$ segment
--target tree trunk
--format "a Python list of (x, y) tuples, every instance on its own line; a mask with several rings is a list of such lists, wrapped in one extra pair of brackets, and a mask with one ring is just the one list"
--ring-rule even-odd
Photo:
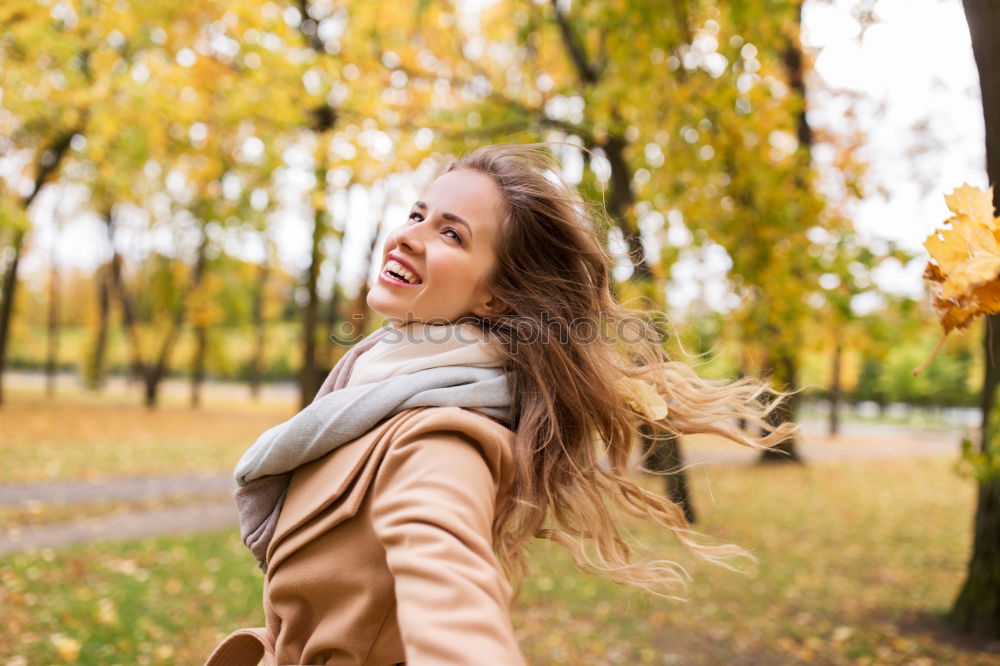
[(53, 249), (50, 270), (49, 283), (47, 327), (46, 378), (46, 394), (49, 399), (55, 396), (56, 376), (58, 368), (59, 318), (58, 282), (59, 278), (54, 248)]
[[(980, 478), (971, 557), (966, 578), (949, 614), (949, 621), (960, 630), (993, 639), (1000, 639), (1000, 470), (994, 467), (992, 473)], [(986, 133), (986, 155), (988, 182), (995, 187), (1000, 184), (1000, 68), (1000, 42), (995, 38), (1000, 31), (1000, 4), (994, 0), (963, 0), (980, 81)], [(1000, 354), (1000, 315), (988, 315), (984, 338), (985, 371), (981, 405), (982, 410), (980, 451), (994, 460), (998, 460), (996, 435), (1000, 418), (999, 398), (1000, 370), (996, 364)], [(994, 206), (1000, 205), (1000, 188), (994, 190)]]
[(994, 476), (979, 483), (974, 532), (974, 553), (970, 560), (966, 579), (949, 615), (949, 620), (953, 626), (960, 630), (992, 639), (1000, 638), (1000, 528), (1000, 477)]
[(261, 379), (266, 341), (266, 329), (264, 315), (264, 297), (269, 277), (270, 270), (268, 260), (265, 258), (258, 268), (257, 278), (253, 295), (252, 314), (255, 337), (254, 349), (249, 371), (249, 381), (252, 400), (259, 400)]
[[(743, 344), (740, 355), (739, 378), (747, 377), (751, 371), (751, 365), (746, 345)], [(747, 426), (747, 420), (744, 416), (737, 419), (737, 424), (740, 430), (746, 430)]]
[(331, 367), (336, 361), (336, 337), (335, 333), (337, 325), (340, 320), (341, 300), (341, 292), (335, 280), (331, 290), (324, 319), (324, 329), (326, 333), (325, 341), (326, 340), (324, 353), (325, 365)]
[(611, 185), (609, 195), (611, 211), (623, 235), (633, 268), (632, 280), (641, 282), (653, 279), (652, 270), (647, 262), (639, 228), (633, 214), (634, 196), (631, 187), (632, 174), (624, 155), (625, 142), (623, 138), (615, 135), (610, 135), (602, 147), (611, 166)]
[[(145, 405), (150, 408), (156, 407), (158, 399), (158, 391), (161, 381), (168, 373), (170, 357), (180, 333), (187, 311), (187, 298), (182, 298), (179, 305), (174, 311), (167, 334), (162, 342), (155, 361), (146, 365), (146, 371), (144, 379), (146, 388), (145, 395)], [(203, 221), (199, 229), (201, 236), (194, 264), (187, 288), (187, 296), (192, 295), (200, 287), (206, 266), (209, 238)]]
[(1000, 431), (1000, 390), (1000, 369), (995, 360), (1000, 352), (1000, 335), (997, 328), (1000, 324), (1000, 315), (989, 315), (984, 340), (985, 376), (981, 405), (982, 417), (979, 450), (994, 460), (993, 468), (978, 479), (978, 496), (974, 522), (972, 555), (969, 562), (966, 577), (947, 619), (956, 629), (992, 639), (1000, 638), (1000, 468), (996, 467), (998, 442)]
[[(317, 207), (314, 216), (311, 262), (307, 273), (306, 286), (308, 298), (303, 314), (303, 361), (300, 377), (300, 403), (303, 408), (310, 404), (322, 382), (317, 363), (316, 327), (319, 319), (319, 303), (316, 283), (322, 258), (320, 245), (326, 231), (325, 219), (326, 209), (325, 200)], [(322, 141), (325, 133), (335, 126), (339, 118), (337, 110), (331, 104), (324, 104), (312, 109), (310, 129), (318, 134), (318, 138)], [(319, 56), (327, 55), (326, 44), (317, 31), (305, 30), (307, 22), (303, 21), (299, 26), (299, 32), (310, 49)], [(318, 195), (321, 200), (325, 199), (327, 168), (323, 164), (316, 170)], [(298, 0), (297, 5), (303, 16), (310, 16), (311, 0)]]
[(644, 457), (643, 465), (647, 470), (663, 476), (665, 496), (672, 501), (678, 504), (683, 510), (686, 520), (691, 524), (696, 523), (696, 516), (687, 482), (686, 471), (682, 469), (683, 461), (677, 438), (671, 438), (667, 441), (660, 440), (659, 445), (654, 442), (646, 425), (641, 425), (640, 430), (642, 437), (642, 446)]
[[(611, 135), (603, 147), (611, 166), (609, 201), (610, 210), (623, 234), (633, 267), (633, 273), (628, 280), (640, 284), (651, 283), (654, 276), (646, 258), (639, 230), (633, 216), (634, 193), (631, 188), (631, 173), (624, 155), (624, 139)], [(654, 441), (645, 433), (642, 442), (643, 451), (657, 448), (647, 459), (653, 464), (676, 470), (664, 477), (667, 497), (681, 506), (691, 523), (694, 519), (695, 514), (687, 483), (679, 437), (658, 438)], [(660, 304), (647, 302), (646, 307), (655, 308)]]
[[(341, 230), (339, 234), (339, 242), (334, 264), (334, 278), (327, 304), (323, 325), (325, 336), (325, 344), (323, 352), (324, 364), (319, 374), (325, 376), (338, 359), (336, 328), (341, 318), (341, 297), (342, 293), (338, 286), (337, 278), (343, 261), (345, 232)], [(370, 253), (368, 260), (370, 264)], [(345, 219), (349, 219), (348, 215)]]
[[(610, 187), (608, 200), (609, 212), (614, 219), (622, 234), (633, 270), (630, 280), (639, 283), (650, 282), (653, 278), (653, 273), (647, 261), (638, 225), (633, 216), (634, 194), (631, 187), (632, 174), (624, 154), (626, 142), (623, 137), (611, 133), (604, 142), (598, 145), (604, 152), (611, 168)], [(665, 477), (668, 497), (682, 506), (686, 515), (691, 516), (693, 522), (694, 511), (687, 491), (686, 472), (680, 469), (682, 457), (677, 438), (661, 439), (656, 445), (644, 434), (641, 447), (646, 451), (655, 446), (657, 450), (652, 452), (646, 460), (651, 464), (669, 463), (671, 467), (677, 467), (678, 471)], [(553, 1), (554, 15), (559, 26), (564, 47), (575, 68), (582, 85), (596, 83), (602, 74), (601, 68), (590, 62), (572, 29), (569, 20)]]
[(842, 353), (842, 344), (838, 341), (834, 347), (832, 358), (831, 381), (831, 388), (829, 392), (829, 427), (828, 431), (830, 436), (834, 437), (839, 434), (840, 424), (840, 412), (842, 396), (841, 377)]
[(800, 38), (802, 19), (803, 0), (796, 0), (796, 26), (794, 38), (787, 41), (783, 58), (791, 89), (799, 98), (802, 102), (802, 108), (797, 117), (797, 137), (800, 147), (806, 150), (806, 157), (811, 158), (811, 149), (813, 141), (813, 133), (806, 115), (806, 89), (804, 73), (805, 69), (804, 57)]
[[(625, 140), (621, 137), (611, 135), (601, 147), (604, 151), (611, 167), (609, 201), (609, 212), (622, 232), (634, 271), (628, 280), (640, 284), (652, 282), (654, 276), (645, 256), (645, 251), (638, 226), (633, 216), (634, 193), (631, 188), (632, 175), (624, 154)], [(646, 459), (653, 464), (665, 464), (676, 471), (664, 477), (667, 496), (682, 507), (686, 516), (690, 516), (692, 523), (695, 513), (686, 480), (686, 471), (682, 469), (683, 457), (677, 437), (659, 438), (654, 442), (644, 433), (641, 445), (644, 451), (649, 451), (653, 446), (657, 449)], [(646, 303), (646, 307), (654, 308), (660, 304)]]
[(207, 328), (203, 325), (195, 326), (195, 348), (193, 353), (192, 364), (190, 406), (195, 409), (201, 407), (201, 392), (204, 378), (205, 360), (207, 344)]
[(158, 390), (160, 385), (161, 375), (156, 371), (155, 367), (148, 366), (142, 377), (143, 395), (143, 403), (145, 407), (152, 409), (156, 407), (158, 403)]
[(115, 292), (121, 309), (122, 324), (126, 334), (131, 352), (131, 376), (140, 378), (145, 375), (145, 365), (142, 358), (141, 342), (131, 301), (124, 282), (122, 259), (115, 244), (115, 234), (113, 214), (109, 208), (103, 215), (106, 227), (111, 255), (108, 265), (108, 278), (109, 288)]
[(5, 370), (6, 352), (10, 328), (10, 321), (13, 313), (17, 282), (17, 276), (25, 232), (21, 230), (15, 232), (13, 244), (13, 257), (5, 272), (0, 306), (0, 406), (4, 401), (3, 378)]
[[(798, 385), (798, 362), (793, 353), (783, 351), (770, 359), (768, 366), (773, 369), (775, 379), (782, 385), (781, 389), (785, 391)], [(790, 436), (771, 449), (762, 451), (759, 463), (798, 463), (802, 462), (797, 450), (795, 436)], [(779, 404), (777, 408), (765, 417), (765, 421), (772, 427), (776, 427), (786, 422), (794, 421), (799, 401), (799, 394), (794, 394)]]
[[(300, 377), (300, 404), (303, 409), (310, 404), (319, 388), (317, 361), (316, 329), (318, 321), (319, 302), (317, 285), (322, 255), (321, 245), (326, 229), (325, 216), (326, 218), (325, 206), (319, 205), (315, 211), (312, 238), (311, 260), (306, 275), (306, 284), (307, 300), (303, 310), (302, 347), (302, 365)], [(319, 168), (317, 172), (317, 187), (324, 191), (326, 186), (326, 168)]]
[[(813, 135), (807, 116), (807, 94), (804, 75), (805, 70), (801, 39), (801, 25), (803, 0), (796, 0), (796, 23), (794, 32), (787, 41), (783, 59), (790, 87), (802, 102), (796, 121), (797, 136), (799, 144), (800, 167), (795, 172), (794, 180), (799, 189), (806, 190), (811, 187), (811, 180), (808, 176), (811, 165), (811, 154)], [(771, 361), (768, 366), (780, 383), (784, 384), (783, 390), (796, 390), (798, 386), (798, 360), (795, 349), (786, 348), (772, 351)], [(783, 462), (803, 462), (796, 449), (795, 437), (789, 437), (776, 446), (774, 450), (762, 451), (760, 463)], [(787, 399), (768, 416), (767, 421), (773, 428), (795, 419), (800, 396), (796, 394)]]
[(105, 364), (107, 341), (108, 322), (110, 310), (109, 285), (110, 279), (110, 265), (106, 264), (98, 268), (96, 273), (98, 306), (97, 321), (97, 328), (92, 347), (88, 355), (85, 373), (85, 383), (89, 389), (99, 389), (103, 386), (105, 375)]
[[(13, 313), (20, 260), (26, 230), (21, 229), (15, 232), (12, 245), (15, 254), (5, 273), (0, 304), (0, 407), (4, 401), (3, 382), (11, 318)], [(68, 131), (55, 136), (51, 144), (39, 151), (38, 164), (32, 192), (21, 200), (21, 208), (27, 212), (45, 184), (55, 176), (70, 145), (73, 136), (83, 128)], [(80, 124), (86, 123), (86, 113)]]
[[(123, 323), (130, 345), (132, 357), (131, 365), (133, 374), (141, 379), (143, 387), (143, 399), (145, 407), (154, 408), (158, 400), (158, 389), (163, 378), (167, 373), (169, 360), (186, 313), (186, 299), (181, 299), (180, 304), (173, 313), (168, 330), (155, 359), (147, 362), (143, 357), (140, 336), (131, 301), (127, 292), (124, 280), (121, 256), (117, 252), (114, 240), (113, 216), (109, 210), (104, 215), (112, 254), (109, 264), (110, 281), (115, 291), (121, 306)], [(195, 263), (188, 285), (188, 294), (193, 293), (201, 283), (205, 268), (208, 236), (202, 223), (200, 242)]]
[[(652, 271), (647, 263), (639, 229), (632, 212), (635, 199), (631, 186), (632, 174), (624, 154), (626, 142), (623, 136), (611, 133), (599, 146), (605, 153), (611, 168), (609, 203), (610, 212), (622, 233), (634, 271), (631, 279), (641, 282), (652, 279)], [(562, 45), (579, 80), (579, 86), (585, 87), (597, 84), (603, 79), (606, 62), (603, 55), (596, 60), (587, 53), (585, 41), (574, 31), (571, 20), (556, 0), (552, 0), (553, 16), (559, 29)], [(619, 120), (616, 111), (611, 109), (615, 119)]]
[[(353, 303), (344, 303), (343, 294), (335, 278), (328, 304), (326, 323), (327, 337), (325, 356), (330, 366), (335, 365), (354, 341), (359, 339), (364, 330), (364, 314), (367, 307), (368, 279), (377, 248), (377, 243), (390, 199), (388, 194), (389, 186), (384, 180), (380, 189), (382, 194), (380, 211), (376, 216), (375, 225), (364, 262), (364, 269), (357, 297)], [(346, 222), (343, 231), (339, 232), (340, 241), (336, 263), (338, 273), (343, 263)], [(348, 221), (351, 217), (349, 191), (351, 183), (345, 187), (346, 194), (344, 219)], [(344, 327), (337, 328), (344, 321)], [(345, 305), (349, 312), (345, 313)]]
[(131, 352), (131, 375), (142, 382), (144, 393), (144, 405), (153, 406), (156, 400), (156, 387), (158, 379), (151, 379), (150, 375), (153, 370), (149, 368), (142, 357), (141, 341), (135, 316), (131, 301), (124, 282), (122, 259), (117, 250), (114, 237), (115, 233), (114, 228), (113, 213), (109, 208), (103, 215), (106, 225), (111, 253), (111, 258), (108, 265), (109, 282), (118, 298), (121, 309), (123, 326), (125, 330)]

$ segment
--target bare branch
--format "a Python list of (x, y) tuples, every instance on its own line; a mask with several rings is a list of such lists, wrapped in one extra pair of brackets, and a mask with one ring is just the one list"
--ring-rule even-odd
[(573, 32), (566, 15), (562, 13), (558, 6), (558, 0), (552, 0), (553, 12), (562, 36), (563, 43), (582, 81), (589, 84), (597, 83), (599, 76), (599, 71), (589, 63), (581, 45), (577, 40)]

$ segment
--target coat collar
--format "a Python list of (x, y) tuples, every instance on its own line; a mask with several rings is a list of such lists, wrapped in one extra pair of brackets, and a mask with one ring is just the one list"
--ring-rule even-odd
[(323, 457), (297, 468), (292, 476), (276, 528), (267, 550), (268, 578), (283, 558), (316, 536), (356, 514), (377, 472), (380, 462), (394, 443), (432, 433), (457, 432), (476, 443), (497, 480), (499, 497), (507, 494), (512, 481), (512, 457), (514, 433), (499, 422), (480, 413), (456, 407), (423, 407), (406, 410), (384, 421), (364, 435), (342, 446)]

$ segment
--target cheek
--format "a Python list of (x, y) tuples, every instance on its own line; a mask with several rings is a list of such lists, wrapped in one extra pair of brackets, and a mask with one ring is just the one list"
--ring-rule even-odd
[(464, 253), (450, 252), (435, 257), (430, 267), (437, 289), (458, 295), (472, 292), (481, 279), (481, 266), (474, 258)]
[(467, 274), (468, 268), (460, 261), (440, 257), (433, 264), (429, 265), (429, 272), (433, 281), (432, 291), (440, 296), (451, 294), (461, 291), (468, 279)]

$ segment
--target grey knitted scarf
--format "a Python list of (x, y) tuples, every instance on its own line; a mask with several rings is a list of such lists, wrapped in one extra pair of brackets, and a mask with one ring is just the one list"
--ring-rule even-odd
[(348, 386), (352, 370), (359, 356), (393, 331), (390, 325), (386, 325), (367, 336), (351, 348), (333, 368), (311, 404), (290, 419), (264, 432), (242, 456), (235, 469), (237, 488), (235, 496), (242, 539), (254, 555), (262, 570), (266, 570), (265, 558), (268, 545), (274, 533), (293, 469), (324, 456), (340, 446), (361, 436), (382, 421), (406, 409), (417, 407), (454, 406), (472, 409), (505, 422), (509, 422), (510, 400), (506, 378), (502, 367), (443, 366), (390, 376), (382, 381)]

